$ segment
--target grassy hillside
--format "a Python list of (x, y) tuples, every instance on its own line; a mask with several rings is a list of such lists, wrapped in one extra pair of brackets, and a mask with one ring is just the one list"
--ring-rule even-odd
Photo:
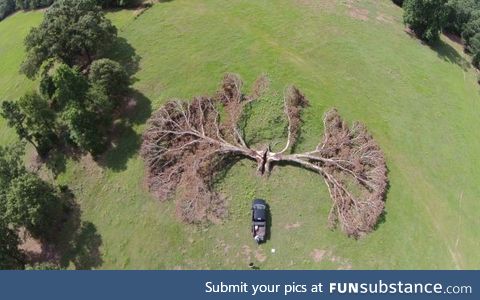
[[(244, 269), (252, 261), (263, 269), (331, 269), (344, 268), (421, 269), (478, 269), (480, 265), (479, 201), (480, 189), (480, 142), (479, 138), (480, 98), (474, 72), (447, 40), (430, 49), (407, 34), (401, 21), (401, 10), (388, 0), (331, 1), (295, 0), (263, 1), (176, 0), (155, 5), (136, 19), (132, 10), (109, 14), (120, 30), (120, 34), (134, 49), (140, 60), (135, 85), (138, 101), (133, 130), (126, 130), (103, 159), (102, 168), (86, 157), (78, 162), (70, 161), (58, 182), (70, 184), (82, 208), (84, 219), (93, 223), (102, 240), (100, 268), (161, 269), (183, 268)], [(146, 117), (170, 97), (185, 98), (214, 92), (224, 72), (240, 73), (248, 86), (260, 74), (267, 73), (279, 95), (286, 84), (296, 84), (312, 102), (305, 115), (305, 131), (300, 149), (307, 149), (317, 143), (322, 133), (321, 116), (326, 109), (335, 106), (347, 121), (360, 120), (366, 124), (386, 153), (390, 180), (386, 217), (375, 232), (358, 241), (346, 237), (339, 231), (331, 231), (326, 227), (330, 200), (319, 176), (294, 168), (275, 169), (269, 180), (255, 177), (255, 167), (247, 161), (234, 166), (218, 189), (227, 196), (230, 214), (223, 224), (206, 227), (185, 226), (174, 219), (174, 203), (158, 203), (146, 191), (143, 184), (144, 165), (137, 152)], [(22, 56), (20, 44), (28, 28), (41, 20), (41, 13), (18, 13), (0, 24), (0, 99), (15, 97), (34, 85), (17, 73)], [(253, 196), (266, 198), (270, 203), (273, 223), (271, 240), (258, 248), (249, 235), (249, 205)], [(14, 135), (0, 122), (0, 144), (10, 142)], [(265, 114), (258, 124), (271, 115), (264, 106)], [(283, 105), (280, 97), (272, 105)]]

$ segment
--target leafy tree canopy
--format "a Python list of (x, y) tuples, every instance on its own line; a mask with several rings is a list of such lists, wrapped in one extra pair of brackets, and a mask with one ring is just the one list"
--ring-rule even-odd
[(23, 163), (24, 147), (24, 143), (17, 143), (8, 147), (4, 147), (0, 146), (0, 217), (2, 210), (2, 196), (7, 189), (13, 179), (25, 173), (26, 171)]
[(99, 5), (105, 8), (116, 7), (133, 7), (139, 5), (143, 1), (139, 0), (97, 0), (98, 5)]
[(116, 96), (125, 93), (128, 88), (130, 82), (129, 77), (124, 67), (117, 62), (109, 59), (100, 59), (93, 62), (90, 69), (89, 78), (92, 83), (102, 86), (105, 90), (108, 95), (112, 95)]
[(28, 270), (36, 271), (49, 270), (49, 271), (56, 270), (66, 270), (54, 262), (42, 262), (40, 263), (36, 263), (32, 265), (27, 266), (25, 269)]
[(28, 172), (12, 180), (5, 197), (5, 207), (4, 218), (16, 227), (25, 227), (34, 237), (43, 238), (49, 238), (56, 222), (60, 217), (62, 208), (61, 203), (53, 187), (34, 174)]
[(13, 0), (0, 0), (0, 20), (4, 19), (4, 18), (10, 14), (15, 11), (16, 7), (15, 6), (15, 1)]
[(4, 270), (7, 269), (23, 269), (24, 265), (25, 258), (22, 252), (18, 248), (20, 241), (15, 231), (8, 227), (5, 222), (0, 219), (0, 269)]
[(70, 66), (77, 65), (84, 67), (90, 64), (94, 58), (101, 56), (111, 45), (115, 39), (117, 34), (117, 30), (107, 18), (95, 0), (58, 0), (48, 9), (40, 26), (32, 29), (25, 39), (25, 43), (27, 55), (21, 67), (21, 71), (30, 78), (33, 78), (41, 68), (44, 63), (53, 58), (63, 62)]
[(61, 64), (55, 71), (54, 75), (52, 76), (52, 80), (54, 88), (52, 99), (54, 106), (58, 111), (62, 109), (70, 104), (76, 104), (80, 105), (84, 100), (89, 87), (89, 84), (86, 78), (82, 76), (76, 67), (71, 68), (65, 64)]
[(447, 23), (449, 11), (447, 5), (447, 0), (407, 0), (403, 2), (404, 14), (404, 22), (409, 25), (412, 30), (422, 39), (431, 42), (438, 40), (441, 31)]
[(6, 119), (9, 126), (15, 129), (19, 137), (31, 143), (37, 150), (40, 155), (45, 155), (52, 146), (55, 139), (54, 129), (55, 127), (55, 116), (49, 107), (49, 103), (36, 92), (30, 92), (21, 97), (18, 101), (6, 101), (2, 103), (2, 108), (0, 115)]

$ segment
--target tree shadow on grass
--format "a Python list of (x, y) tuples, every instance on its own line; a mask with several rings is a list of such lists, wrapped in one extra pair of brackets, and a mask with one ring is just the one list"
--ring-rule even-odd
[[(456, 49), (447, 43), (441, 40), (431, 43), (433, 44), (428, 44), (420, 39), (418, 37), (412, 30), (406, 29), (405, 31), (409, 37), (418, 41), (423, 45), (429, 46), (428, 47), (437, 53), (438, 57), (447, 62), (451, 63), (456, 64), (462, 68), (465, 72), (471, 65), (465, 58), (460, 55)], [(450, 39), (453, 37), (446, 36)]]
[(436, 52), (439, 58), (450, 63), (456, 64), (462, 68), (462, 70), (466, 71), (470, 67), (470, 63), (463, 57), (459, 54), (457, 50), (450, 45), (445, 42), (441, 40), (440, 40), (428, 46)]
[(118, 62), (123, 66), (124, 66), (129, 76), (132, 76), (139, 71), (139, 64), (141, 57), (137, 54), (135, 49), (130, 45), (126, 39), (122, 37), (118, 37), (108, 52), (109, 53), (108, 58), (109, 58)]
[(59, 174), (65, 173), (68, 159), (72, 159), (73, 161), (78, 162), (84, 153), (78, 149), (75, 149), (74, 147), (62, 144), (57, 148), (52, 149), (49, 153), (47, 158), (43, 161), (46, 165), (47, 169), (51, 171), (54, 178), (56, 179)]
[[(111, 134), (110, 146), (104, 154), (96, 158), (97, 163), (101, 166), (117, 172), (126, 170), (129, 159), (137, 153), (141, 144), (141, 135), (134, 130), (133, 126), (144, 124), (150, 116), (152, 112), (151, 101), (139, 91), (131, 88), (117, 112), (118, 117), (113, 126)], [(140, 57), (126, 39), (119, 37), (109, 53), (109, 58), (118, 61), (127, 71), (132, 83), (136, 81), (134, 75), (139, 69)]]
[(267, 241), (271, 239), (272, 233), (272, 229), (271, 231), (272, 225), (272, 212), (269, 204), (267, 203), (266, 207), (267, 206), (266, 210), (267, 214), (266, 220), (267, 219), (266, 225), (265, 242), (266, 243)]
[(135, 132), (131, 126), (128, 126), (123, 123), (120, 123), (114, 126), (117, 133), (119, 135), (112, 140), (110, 149), (101, 157), (97, 159), (97, 163), (101, 166), (117, 172), (123, 171), (127, 169), (127, 164), (130, 158), (134, 156), (138, 151), (140, 147), (141, 143), (141, 136), (136, 132)]
[[(100, 248), (102, 244), (102, 239), (94, 224), (90, 222), (81, 220), (81, 210), (75, 199), (74, 193), (66, 186), (60, 186), (59, 196), (63, 204), (63, 213), (47, 238), (40, 240), (28, 238), (29, 246), (24, 249), (27, 259), (27, 264), (50, 263), (63, 269), (73, 267), (80, 270), (86, 270), (100, 267), (103, 262), (101, 256)], [(23, 233), (24, 239), (26, 241), (25, 237), (30, 235)]]
[(81, 226), (78, 231), (73, 242), (73, 246), (71, 254), (74, 254), (70, 258), (71, 261), (75, 266), (77, 270), (85, 270), (94, 268), (98, 267), (102, 265), (103, 261), (101, 257), (100, 248), (102, 244), (102, 238), (98, 233), (96, 228), (94, 224), (90, 222), (82, 222)]
[(55, 243), (59, 256), (59, 263), (61, 267), (66, 268), (72, 263), (76, 269), (85, 270), (96, 268), (101, 266), (103, 262), (101, 255), (100, 248), (102, 244), (102, 240), (101, 236), (97, 231), (96, 226), (90, 222), (81, 220), (81, 210), (75, 199), (73, 192), (67, 187), (62, 187), (62, 197), (68, 201), (62, 222), (62, 228)]
[(112, 130), (110, 147), (102, 156), (97, 159), (97, 163), (101, 166), (117, 172), (126, 170), (129, 159), (138, 153), (138, 151), (141, 145), (141, 134), (137, 133), (133, 128), (134, 125), (144, 124), (151, 114), (152, 112), (151, 101), (138, 91), (132, 90), (121, 112), (122, 118), (115, 123)]

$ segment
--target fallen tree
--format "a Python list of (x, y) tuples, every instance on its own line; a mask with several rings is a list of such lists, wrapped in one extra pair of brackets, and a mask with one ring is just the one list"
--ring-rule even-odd
[(330, 226), (339, 226), (348, 236), (359, 237), (373, 230), (384, 210), (384, 198), (387, 186), (387, 170), (383, 153), (376, 142), (361, 123), (356, 123), (350, 128), (341, 118), (337, 110), (333, 109), (326, 113), (323, 119), (325, 132), (322, 140), (313, 150), (302, 153), (291, 153), (301, 130), (303, 109), (308, 106), (308, 100), (296, 87), (292, 86), (286, 89), (284, 97), (284, 112), (288, 121), (288, 137), (284, 148), (276, 153), (267, 146), (257, 150), (247, 144), (240, 124), (245, 106), (258, 99), (268, 88), (268, 78), (260, 77), (254, 85), (253, 91), (248, 95), (242, 94), (242, 80), (235, 74), (226, 74), (218, 92), (214, 97), (196, 97), (190, 102), (175, 100), (169, 101), (149, 118), (148, 129), (144, 132), (141, 153), (147, 168), (147, 182), (151, 191), (158, 199), (165, 200), (176, 194), (178, 214), (182, 220), (191, 223), (200, 222), (206, 219), (214, 221), (222, 218), (226, 213), (225, 202), (215, 190), (213, 184), (217, 174), (237, 159), (246, 158), (256, 162), (259, 176), (268, 175), (275, 165), (288, 164), (311, 170), (321, 175), (328, 188), (332, 203), (329, 219)]

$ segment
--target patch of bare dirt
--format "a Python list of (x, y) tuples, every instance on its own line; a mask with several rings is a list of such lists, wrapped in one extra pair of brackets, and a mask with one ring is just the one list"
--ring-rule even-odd
[(314, 249), (311, 255), (314, 261), (315, 262), (317, 263), (322, 261), (324, 257), (327, 253), (327, 251), (325, 250), (318, 249)]
[(255, 249), (254, 255), (256, 259), (260, 262), (264, 262), (267, 258), (267, 257), (264, 251), (262, 250), (264, 249), (257, 249), (256, 251)]
[(303, 7), (310, 9), (317, 10), (323, 10), (321, 11), (328, 10), (334, 10), (336, 6), (336, 5), (335, 1), (329, 0), (295, 0), (295, 3), (300, 6)]
[(348, 270), (352, 269), (352, 266), (348, 260), (344, 258), (334, 255), (331, 251), (327, 250), (319, 249), (314, 249), (311, 253), (310, 255), (313, 260), (315, 263), (319, 263), (323, 261), (328, 261), (337, 265), (337, 269), (340, 270)]
[(347, 6), (349, 8), (353, 8), (356, 2), (358, 2), (358, 0), (345, 0), (344, 2), (345, 6)]
[(244, 257), (245, 257), (247, 262), (250, 262), (251, 261), (251, 257), (252, 251), (248, 245), (243, 245), (242, 248), (242, 252), (241, 252)]
[(349, 264), (345, 264), (347, 265), (343, 265), (337, 268), (337, 270), (351, 270), (352, 268), (353, 267)]
[(38, 240), (37, 240), (32, 237), (27, 233), (26, 233), (24, 229), (21, 229), (19, 234), (22, 238), (21, 240), (21, 244), (19, 245), (19, 249), (32, 254), (39, 255), (42, 253), (42, 243)]
[(349, 11), (349, 15), (353, 18), (359, 20), (365, 21), (369, 20), (369, 11), (366, 9), (351, 7)]
[(99, 174), (103, 174), (105, 172), (104, 171), (98, 164), (92, 156), (91, 154), (88, 154), (81, 157), (80, 162), (81, 168), (89, 175), (93, 177), (98, 177)]
[(454, 43), (455, 43), (463, 47), (464, 47), (464, 45), (463, 41), (461, 37), (455, 34), (451, 33), (444, 33), (444, 34), (448, 39)]
[(217, 240), (217, 244), (216, 248), (218, 248), (221, 252), (222, 250), (224, 254), (227, 255), (228, 253), (231, 248), (232, 247), (223, 240)]
[(54, 251), (53, 247), (44, 244), (40, 241), (32, 237), (26, 230), (22, 228), (19, 232), (19, 236), (21, 240), (21, 243), (18, 248), (24, 252), (27, 257), (27, 260), (32, 263), (44, 262), (47, 261), (58, 260), (58, 254)]
[(393, 18), (390, 16), (386, 15), (382, 13), (379, 13), (376, 18), (376, 20), (381, 22), (384, 23), (390, 24), (393, 23)]
[(297, 222), (289, 224), (287, 224), (283, 227), (288, 230), (298, 228), (301, 226), (301, 223), (297, 221)]

